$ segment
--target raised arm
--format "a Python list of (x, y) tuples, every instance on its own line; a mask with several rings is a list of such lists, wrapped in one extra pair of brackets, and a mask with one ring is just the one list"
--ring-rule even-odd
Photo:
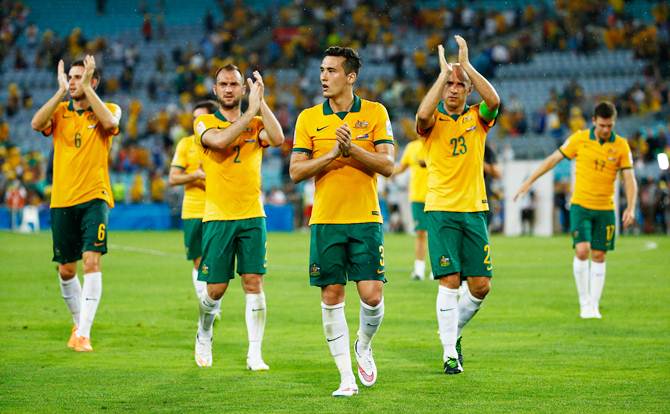
[(61, 59), (58, 64), (57, 74), (58, 84), (58, 91), (36, 112), (31, 121), (31, 127), (37, 131), (43, 131), (50, 126), (53, 114), (59, 104), (67, 94), (68, 88), (68, 82), (67, 77), (64, 71), (64, 63)]
[(627, 206), (623, 214), (623, 226), (625, 228), (631, 225), (635, 222), (635, 213), (637, 198), (637, 185), (633, 168), (623, 169), (621, 173), (623, 178), (625, 195), (626, 193)]
[(84, 60), (84, 73), (82, 79), (82, 89), (86, 97), (89, 102), (94, 113), (105, 130), (115, 130), (119, 125), (121, 113), (119, 108), (114, 114), (104, 103), (97, 94), (92, 85), (92, 79), (95, 68), (95, 60), (93, 56), (87, 55)]
[(437, 79), (421, 102), (417, 111), (416, 118), (416, 123), (418, 131), (425, 131), (431, 129), (435, 122), (434, 112), (441, 98), (447, 81), (453, 69), (451, 65), (447, 63), (444, 52), (444, 48), (442, 45), (438, 45), (438, 56), (440, 67), (440, 73)]
[(467, 43), (466, 43), (465, 39), (456, 34), (455, 38), (459, 48), (459, 64), (469, 77), (475, 89), (483, 99), (489, 111), (493, 112), (500, 106), (500, 99), (496, 91), (493, 87), (471, 64), (469, 60)]
[(555, 167), (565, 156), (558, 150), (556, 150), (542, 162), (542, 164), (533, 172), (529, 178), (524, 181), (514, 197), (514, 201), (515, 201), (527, 193), (530, 189), (533, 183), (539, 178), (547, 172)]
[[(267, 143), (272, 146), (276, 147), (281, 145), (284, 141), (284, 136), (282, 128), (276, 117), (261, 95), (260, 109), (260, 113), (264, 127), (259, 136), (262, 141)], [(263, 79), (258, 71), (254, 71), (253, 74), (255, 80), (264, 86)]]
[(259, 111), (261, 104), (261, 99), (263, 92), (263, 85), (258, 82), (252, 82), (251, 79), (247, 79), (247, 83), (250, 89), (249, 100), (249, 104), (247, 110), (241, 115), (239, 119), (226, 128), (222, 129), (217, 129), (213, 128), (206, 131), (202, 134), (201, 139), (203, 146), (214, 149), (224, 149), (231, 145), (246, 128), (253, 118)]

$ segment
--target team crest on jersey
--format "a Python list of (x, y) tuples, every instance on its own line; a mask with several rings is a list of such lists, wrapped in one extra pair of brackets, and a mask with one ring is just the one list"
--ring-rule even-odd
[(89, 114), (87, 117), (87, 121), (92, 122), (97, 122), (97, 116), (96, 118), (95, 114)]
[(361, 120), (355, 122), (354, 128), (361, 129), (367, 128), (369, 125), (370, 124), (366, 121), (359, 121)]
[(442, 267), (448, 267), (450, 264), (450, 258), (446, 257), (447, 256), (442, 255), (439, 260), (441, 268)]
[(470, 121), (472, 119), (471, 116), (467, 115), (469, 116), (465, 116), (463, 119), (464, 122)]
[(312, 263), (310, 267), (310, 276), (320, 276), (320, 268), (318, 264), (316, 263)]

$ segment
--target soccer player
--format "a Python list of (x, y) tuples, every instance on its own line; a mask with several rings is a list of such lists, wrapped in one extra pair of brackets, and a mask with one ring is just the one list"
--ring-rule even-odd
[(425, 280), (425, 259), (427, 247), (427, 242), (426, 221), (424, 209), (427, 190), (427, 181), (428, 173), (426, 167), (426, 157), (423, 137), (418, 137), (407, 144), (405, 148), (399, 164), (396, 168), (394, 174), (399, 174), (410, 168), (409, 196), (416, 235), (415, 242), (415, 255), (414, 268), (410, 276), (414, 280)]
[(570, 208), (570, 223), (574, 249), (573, 270), (579, 301), (581, 318), (601, 318), (599, 305), (605, 281), (605, 261), (606, 251), (614, 249), (615, 239), (614, 186), (617, 174), (621, 170), (627, 202), (627, 206), (623, 213), (623, 226), (627, 227), (634, 223), (637, 194), (637, 186), (632, 163), (632, 155), (626, 139), (613, 132), (617, 114), (616, 109), (612, 103), (603, 100), (595, 106), (592, 119), (593, 125), (590, 129), (577, 131), (569, 137), (561, 147), (545, 159), (542, 163), (521, 186), (514, 198), (515, 200), (529, 192), (532, 184), (564, 158), (576, 160), (576, 172), (575, 185)]
[[(208, 367), (212, 365), (212, 353), (213, 321), (230, 280), (234, 278), (235, 264), (246, 296), (245, 318), (247, 326), (249, 345), (246, 363), (251, 371), (269, 370), (262, 358), (261, 349), (266, 317), (266, 302), (263, 290), (263, 276), (266, 272), (266, 232), (265, 215), (261, 199), (261, 164), (264, 147), (282, 145), (284, 138), (280, 124), (263, 98), (264, 88), (263, 79), (257, 71), (253, 73), (254, 81), (248, 79), (245, 87), (243, 75), (235, 65), (229, 64), (216, 71), (213, 91), (217, 99), (219, 108), (214, 114), (201, 115), (194, 120), (195, 143), (203, 149), (203, 169), (206, 176), (205, 197), (205, 209), (203, 218), (202, 257), (199, 269), (198, 280), (207, 283), (207, 288), (200, 296), (200, 314), (195, 343), (195, 361), (199, 367)], [(248, 86), (249, 92), (247, 111), (242, 112), (240, 104)]]
[[(184, 185), (184, 196), (182, 206), (182, 217), (184, 229), (184, 242), (187, 260), (193, 260), (192, 278), (197, 298), (199, 298), (206, 287), (206, 283), (198, 280), (198, 270), (202, 254), (202, 220), (205, 208), (205, 174), (202, 168), (203, 156), (202, 148), (195, 144), (194, 134), (180, 140), (176, 148), (169, 174), (169, 184), (173, 186)], [(201, 115), (215, 113), (218, 109), (218, 105), (212, 101), (204, 101), (196, 104), (193, 110), (194, 119)]]
[[(59, 89), (35, 114), (31, 123), (32, 128), (46, 136), (53, 135), (54, 154), (53, 167), (53, 184), (50, 208), (53, 244), (53, 261), (58, 263), (59, 279), (62, 295), (72, 315), (74, 324), (67, 346), (79, 352), (89, 352), (93, 350), (90, 340), (91, 330), (101, 296), (102, 290), (101, 256), (107, 252), (107, 233), (108, 211), (114, 206), (108, 167), (108, 159), (113, 137), (118, 134), (121, 109), (117, 104), (103, 102), (95, 91), (100, 82), (100, 76), (95, 66), (94, 57), (86, 55), (85, 59), (73, 62), (66, 76), (62, 59), (57, 66)], [(76, 274), (78, 261), (83, 259), (83, 289)], [(70, 101), (62, 101), (69, 92)]]
[[(467, 43), (461, 36), (455, 36), (459, 49), (457, 65), (447, 63), (442, 45), (437, 47), (441, 73), (422, 101), (416, 115), (417, 132), (426, 139), (426, 151), (428, 155), (428, 189), (425, 208), (427, 220), (429, 252), (434, 276), (439, 282), (436, 306), (439, 334), (443, 347), (443, 366), (445, 374), (457, 374), (463, 371), (463, 359), (461, 349), (461, 331), (477, 312), (489, 291), (492, 274), (491, 248), (488, 240), (487, 217), (488, 206), (484, 180), (484, 155), (487, 132), (494, 125), (500, 101), (495, 89), (469, 62)], [(478, 104), (469, 107), (465, 101), (474, 88), (484, 100)], [(467, 280), (468, 287), (459, 298), (461, 279)]]
[(295, 183), (315, 176), (315, 201), (310, 222), (311, 232), (309, 272), (311, 285), (320, 287), (321, 291), (323, 328), (327, 342), (340, 374), (340, 384), (333, 396), (351, 397), (359, 392), (351, 365), (349, 334), (344, 308), (345, 286), (348, 280), (355, 281), (360, 299), (360, 319), (357, 339), (353, 345), (358, 367), (358, 376), (363, 385), (371, 386), (377, 381), (377, 369), (372, 355), (371, 342), (383, 319), (384, 307), (382, 287), (385, 281), (382, 219), (377, 192), (376, 173), (389, 177), (394, 169), (394, 152), (392, 127), (386, 110), (382, 104), (362, 99), (353, 93), (361, 63), (359, 56), (353, 49), (334, 46), (326, 49), (320, 68), (320, 79), (325, 101), (301, 112), (296, 122), (294, 146), (290, 164), (290, 176)]

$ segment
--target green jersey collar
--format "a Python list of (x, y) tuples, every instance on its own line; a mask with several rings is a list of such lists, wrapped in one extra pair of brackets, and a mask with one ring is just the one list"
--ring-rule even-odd
[(345, 111), (334, 113), (331, 107), (328, 99), (325, 100), (323, 104), (323, 115), (329, 115), (336, 114), (340, 119), (344, 119), (347, 114), (350, 113), (360, 112), (361, 108), (361, 98), (354, 94), (354, 99), (353, 104), (349, 112)]
[(444, 105), (444, 101), (442, 99), (438, 104), (437, 108), (439, 112), (445, 115), (449, 116), (455, 121), (457, 121), (460, 116), (464, 114), (470, 109), (469, 105), (465, 104), (463, 112), (459, 115), (454, 114), (454, 115), (448, 113)]
[(229, 122), (222, 113), (218, 110), (214, 113), (214, 114), (216, 118), (220, 119), (220, 120), (225, 122)]
[(68, 104), (68, 110), (71, 111), (76, 111), (78, 115), (80, 115), (87, 111), (92, 111), (92, 108), (89, 106), (87, 109), (83, 110), (75, 110), (74, 105), (74, 101), (71, 99)]
[[(596, 141), (596, 140), (599, 141), (595, 135), (595, 127), (591, 127), (590, 129), (589, 136), (590, 139)], [(616, 136), (613, 130), (607, 142), (613, 143), (615, 140)]]

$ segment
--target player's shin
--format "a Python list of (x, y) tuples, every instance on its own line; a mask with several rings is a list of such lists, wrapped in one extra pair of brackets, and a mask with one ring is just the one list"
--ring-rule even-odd
[(447, 358), (457, 358), (458, 356), (456, 349), (457, 332), (459, 316), (458, 301), (458, 289), (452, 289), (445, 286), (439, 286), (436, 304), (438, 327), (440, 339), (444, 349), (443, 360), (447, 361)]
[(461, 295), (458, 301), (458, 319), (457, 338), (461, 336), (461, 331), (465, 326), (475, 315), (479, 310), (484, 300), (476, 298), (466, 289), (463, 295)]
[(84, 274), (84, 281), (82, 291), (81, 306), (81, 310), (77, 332), (77, 336), (80, 337), (90, 338), (90, 333), (101, 297), (102, 291), (102, 276), (101, 272), (97, 272), (93, 273)]
[(82, 290), (80, 282), (77, 275), (70, 279), (65, 280), (59, 275), (59, 279), (62, 296), (72, 316), (74, 325), (78, 327), (80, 318), (81, 300), (81, 294)]
[(333, 305), (327, 305), (322, 302), (322, 319), (324, 332), (331, 354), (334, 359), (341, 376), (341, 383), (349, 382), (350, 383), (355, 383), (351, 360), (349, 340), (349, 333), (344, 310), (345, 302)]
[(199, 319), (198, 336), (205, 338), (212, 338), (212, 328), (218, 303), (220, 303), (222, 299), (215, 300), (210, 297), (206, 289), (205, 290), (200, 299), (199, 304), (200, 314)]
[(578, 294), (580, 306), (583, 309), (590, 306), (589, 283), (589, 260), (581, 260), (574, 256), (573, 265), (573, 272)]
[(195, 291), (196, 295), (197, 298), (201, 298), (202, 293), (206, 290), (207, 284), (206, 282), (198, 280), (198, 270), (199, 269), (196, 268), (192, 269), (192, 278)]
[(602, 294), (605, 282), (606, 266), (605, 262), (600, 263), (592, 262), (591, 265), (589, 281), (590, 289), (590, 295), (592, 303), (596, 310), (598, 310), (599, 304)]
[(368, 349), (373, 338), (381, 325), (384, 315), (384, 301), (383, 298), (378, 305), (373, 307), (361, 301), (360, 304), (360, 316), (359, 321), (358, 342), (359, 350), (364, 351)]
[(261, 360), (261, 346), (264, 332), (266, 317), (266, 302), (264, 292), (254, 293), (246, 294), (246, 303), (245, 316), (248, 334), (249, 346), (247, 357), (253, 361)]

